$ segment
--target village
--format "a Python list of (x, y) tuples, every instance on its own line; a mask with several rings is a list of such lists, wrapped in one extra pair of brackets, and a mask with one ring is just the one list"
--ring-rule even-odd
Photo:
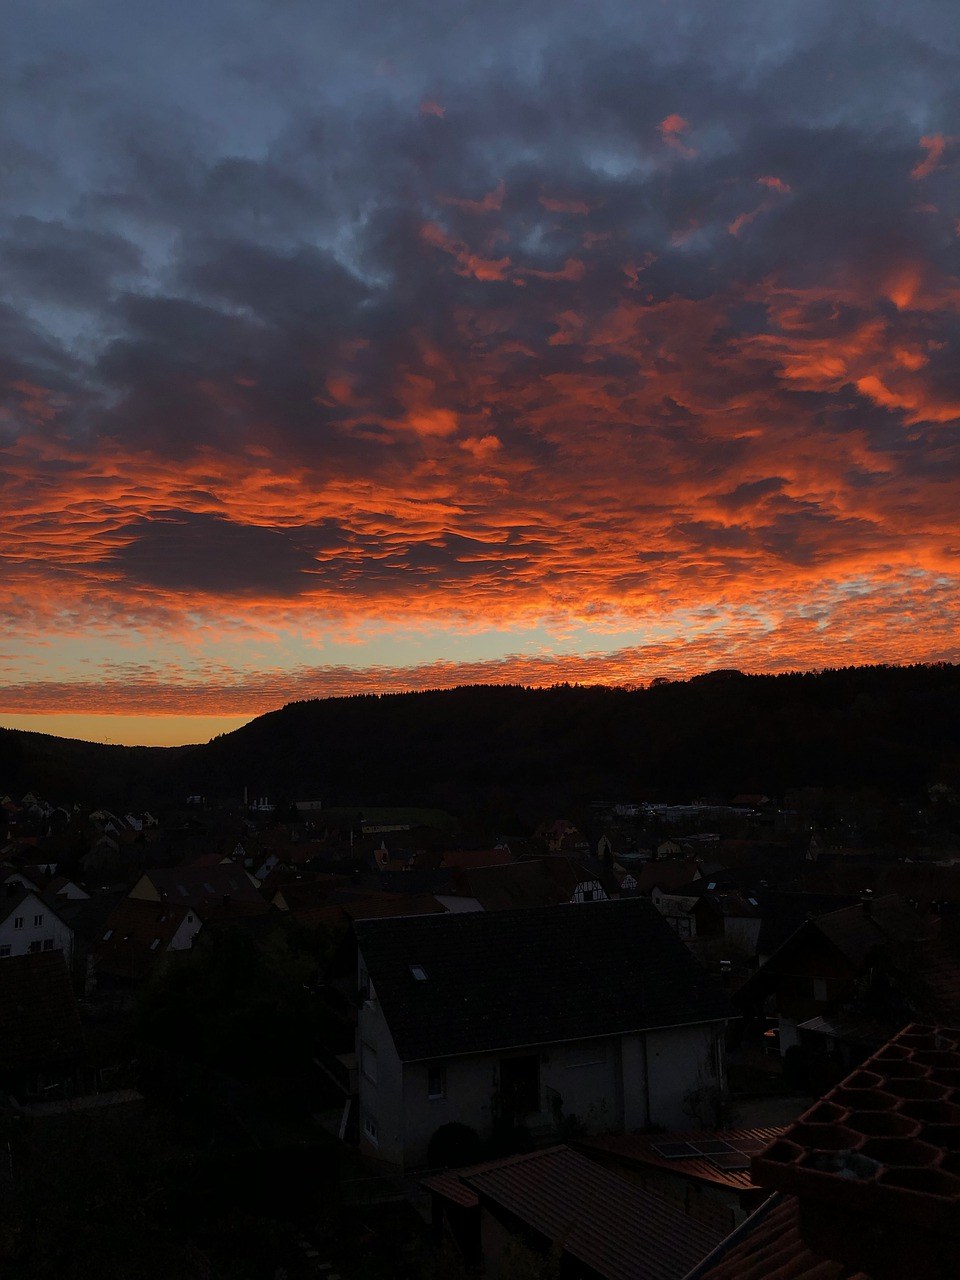
[[(98, 1248), (122, 1250), (134, 1199), (147, 1198), (159, 1274), (299, 1276), (558, 1275), (604, 1280), (731, 1275), (729, 1253), (791, 1242), (798, 1276), (809, 1241), (796, 1222), (804, 1201), (804, 1151), (887, 1144), (904, 1150), (900, 1182), (884, 1167), (881, 1192), (895, 1220), (897, 1185), (907, 1207), (955, 1196), (952, 1094), (957, 1051), (893, 1052), (942, 1033), (903, 1028), (960, 1026), (960, 864), (940, 793), (913, 815), (908, 845), (864, 843), (877, 818), (857, 805), (831, 805), (827, 828), (822, 797), (794, 794), (788, 806), (756, 794), (685, 805), (596, 802), (579, 823), (551, 816), (526, 835), (462, 841), (455, 816), (437, 810), (329, 807), (317, 800), (208, 807), (200, 795), (165, 813), (84, 811), (30, 794), (5, 798), (0, 887), (0, 1176), (10, 1206), (0, 1245), (13, 1267), (50, 1249), (76, 1253), (77, 1231), (100, 1231)], [(890, 1117), (864, 1059), (880, 1055), (894, 1081)], [(855, 1105), (852, 1120), (834, 1102), (794, 1123), (829, 1091)], [(56, 1198), (62, 1233), (38, 1225)], [(824, 1187), (847, 1175), (823, 1172)]]

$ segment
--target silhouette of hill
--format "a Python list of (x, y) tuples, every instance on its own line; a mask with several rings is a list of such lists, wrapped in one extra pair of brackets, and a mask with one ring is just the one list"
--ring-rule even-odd
[(175, 799), (199, 792), (209, 799), (267, 794), (273, 799), (320, 798), (333, 804), (424, 804), (464, 813), (477, 796), (529, 797), (532, 804), (645, 795), (686, 800), (697, 794), (729, 796), (741, 791), (780, 795), (787, 787), (879, 788), (894, 796), (910, 796), (938, 780), (960, 785), (960, 666), (939, 665), (877, 666), (769, 676), (723, 671), (638, 689), (568, 686), (534, 689), (512, 686), (470, 686), (449, 690), (304, 701), (285, 706), (205, 745), (172, 749), (99, 746), (15, 731), (0, 732), (0, 787), (31, 787), (50, 794), (160, 793)]

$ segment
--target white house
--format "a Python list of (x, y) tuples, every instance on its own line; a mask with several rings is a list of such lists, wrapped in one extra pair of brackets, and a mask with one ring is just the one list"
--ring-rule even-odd
[(723, 1030), (736, 1011), (653, 906), (640, 898), (491, 912), (454, 913), (356, 922), (361, 1005), (358, 1020), (359, 1103), (363, 1142), (384, 1161), (407, 1168), (425, 1163), (431, 1137), (441, 1125), (457, 1120), (488, 1136), (496, 1124), (525, 1125), (538, 1136), (553, 1135), (568, 1116), (593, 1131), (688, 1126), (705, 1093), (724, 1093)]
[(62, 951), (68, 964), (72, 955), (73, 932), (38, 894), (19, 884), (5, 886), (5, 890), (0, 896), (0, 958), (52, 951)]

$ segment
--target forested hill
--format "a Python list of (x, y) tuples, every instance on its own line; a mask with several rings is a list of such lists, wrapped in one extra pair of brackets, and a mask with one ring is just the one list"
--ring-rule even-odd
[(850, 667), (813, 674), (757, 676), (718, 672), (638, 690), (562, 686), (540, 690), (509, 686), (474, 686), (444, 691), (317, 700), (291, 704), (205, 745), (174, 750), (108, 747), (12, 731), (0, 733), (0, 790), (33, 788), (46, 794), (116, 802), (120, 793), (176, 799), (198, 792), (212, 799), (267, 794), (274, 798), (317, 798), (336, 804), (414, 803), (459, 808), (477, 794), (497, 792), (579, 800), (620, 797), (675, 799), (753, 791), (779, 796), (790, 786), (875, 787), (906, 797), (937, 781), (960, 786), (960, 666)]

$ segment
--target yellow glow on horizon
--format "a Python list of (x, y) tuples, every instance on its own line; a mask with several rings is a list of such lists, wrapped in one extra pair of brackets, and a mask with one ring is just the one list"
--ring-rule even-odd
[(230, 732), (249, 722), (253, 715), (114, 715), (80, 714), (8, 714), (0, 714), (0, 728), (17, 729), (97, 743), (133, 746), (175, 746), (208, 742), (215, 735)]

